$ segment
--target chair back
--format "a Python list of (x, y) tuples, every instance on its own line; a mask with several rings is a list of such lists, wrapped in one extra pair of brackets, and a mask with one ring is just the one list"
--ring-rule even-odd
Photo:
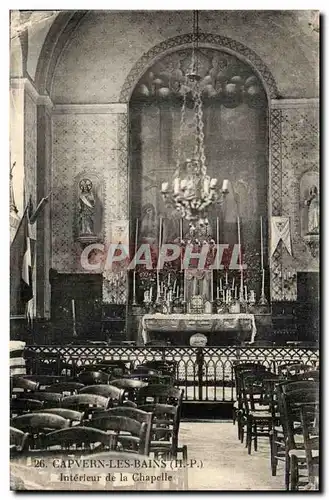
[(10, 450), (19, 452), (24, 450), (26, 446), (29, 434), (15, 427), (10, 427)]
[(16, 428), (30, 433), (31, 434), (48, 431), (56, 429), (62, 429), (70, 426), (69, 421), (61, 416), (49, 413), (41, 413), (34, 413), (23, 415), (16, 417), (11, 420), (11, 425)]
[(15, 376), (11, 378), (11, 385), (12, 389), (16, 389), (17, 388), (22, 389), (25, 391), (34, 391), (38, 390), (39, 384), (38, 382), (32, 381), (22, 377), (16, 376)]
[(10, 406), (10, 410), (11, 416), (26, 414), (42, 409), (44, 406), (44, 401), (42, 401), (33, 399), (13, 398), (15, 399), (11, 399)]
[(78, 393), (84, 386), (84, 384), (77, 382), (72, 381), (68, 382), (61, 382), (52, 384), (46, 387), (45, 387), (44, 391), (49, 392), (63, 394), (61, 395), (66, 396)]
[(184, 391), (172, 386), (167, 386), (160, 384), (150, 385), (146, 387), (140, 389), (137, 395), (138, 402), (138, 406), (144, 405), (150, 403), (170, 404), (175, 405), (181, 407)]
[(110, 402), (115, 402), (118, 404), (122, 403), (124, 395), (124, 390), (117, 387), (111, 384), (111, 385), (98, 384), (96, 385), (92, 385), (84, 387), (79, 391), (79, 394), (93, 394), (102, 396), (109, 399)]
[(43, 402), (43, 408), (49, 407), (60, 406), (63, 397), (61, 394), (57, 393), (40, 391), (36, 392), (22, 393), (18, 395), (17, 396), (18, 399), (31, 399), (38, 400)]
[(141, 423), (146, 423), (145, 447), (145, 454), (149, 455), (149, 451), (151, 436), (151, 432), (153, 420), (153, 413), (145, 411), (141, 409), (123, 406), (118, 406), (118, 407), (107, 410), (107, 413), (111, 416), (121, 416), (130, 418), (135, 420)]
[[(90, 451), (93, 445), (93, 449), (97, 446), (97, 450), (100, 451), (105, 448), (109, 449), (114, 438), (103, 430), (90, 427), (80, 426), (73, 426), (75, 427), (66, 428), (51, 432), (42, 437), (41, 445), (44, 450), (53, 447), (60, 447), (63, 449), (68, 449), (73, 446), (77, 449), (86, 449)], [(101, 447), (99, 447), (99, 443), (101, 443)]]
[(110, 379), (109, 375), (103, 372), (99, 371), (84, 370), (77, 375), (77, 378), (79, 382), (87, 386), (87, 385), (104, 384), (108, 384)]
[(319, 474), (319, 405), (316, 403), (301, 406), (301, 418), (305, 450), (309, 481), (314, 484), (316, 478)]
[[(76, 422), (80, 422), (83, 418), (84, 413), (69, 409), (65, 408), (47, 408), (46, 412), (48, 413), (46, 414), (52, 414), (60, 416), (70, 421), (71, 423)], [(44, 410), (39, 410), (34, 413), (43, 413), (46, 411)]]
[(108, 408), (109, 402), (109, 398), (95, 394), (81, 394), (64, 397), (61, 403), (61, 408), (74, 409), (72, 410), (87, 412), (85, 411), (91, 412), (96, 409), (101, 409), (103, 410)]
[(115, 442), (113, 449), (117, 449), (119, 442), (124, 450), (133, 450), (142, 454), (148, 454), (149, 450), (149, 442), (147, 446), (145, 441), (146, 437), (146, 423), (141, 422), (126, 416), (106, 414), (96, 415), (90, 422), (91, 427), (107, 431), (115, 431)]

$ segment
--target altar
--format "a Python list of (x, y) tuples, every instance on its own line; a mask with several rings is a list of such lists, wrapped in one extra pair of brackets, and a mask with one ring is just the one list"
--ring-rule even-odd
[(167, 314), (155, 313), (142, 316), (140, 328), (141, 340), (145, 344), (153, 340), (162, 340), (177, 345), (190, 345), (190, 338), (195, 334), (201, 334), (206, 337), (207, 345), (215, 345), (225, 343), (229, 340), (243, 342), (254, 343), (256, 335), (256, 327), (255, 316), (252, 314), (244, 313), (234, 314), (230, 313), (224, 314)]

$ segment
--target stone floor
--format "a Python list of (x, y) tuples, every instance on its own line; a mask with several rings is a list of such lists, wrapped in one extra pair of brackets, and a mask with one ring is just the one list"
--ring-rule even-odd
[(210, 421), (188, 422), (181, 421), (180, 435), (180, 444), (186, 444), (188, 449), (188, 459), (194, 467), (188, 469), (188, 490), (256, 490), (284, 490), (283, 463), (279, 464), (277, 476), (272, 478), (270, 467), (270, 455), (268, 438), (259, 438), (258, 451), (248, 455), (245, 445), (240, 443), (237, 438), (237, 427), (232, 425), (231, 421)]

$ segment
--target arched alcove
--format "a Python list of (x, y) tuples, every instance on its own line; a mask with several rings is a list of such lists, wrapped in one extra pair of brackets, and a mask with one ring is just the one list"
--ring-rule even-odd
[[(201, 77), (200, 85), (202, 89), (205, 154), (209, 175), (218, 179), (219, 186), (225, 178), (229, 180), (230, 189), (222, 208), (218, 205), (212, 206), (209, 212), (210, 229), (212, 237), (217, 238), (216, 229), (218, 218), (220, 228), (219, 243), (237, 244), (237, 217), (240, 217), (241, 229), (249, 286), (259, 293), (260, 285), (260, 217), (264, 222), (264, 233), (268, 210), (268, 185), (269, 169), (268, 146), (268, 100), (274, 85), (266, 89), (258, 71), (247, 61), (227, 50), (202, 45), (198, 52), (198, 72)], [(177, 165), (178, 153), (182, 153), (181, 160), (192, 157), (194, 146), (194, 115), (192, 98), (187, 94), (183, 128), (181, 134), (182, 107), (185, 77), (190, 67), (192, 50), (190, 46), (172, 50), (159, 57), (150, 65), (144, 60), (146, 69), (136, 82), (129, 101), (130, 175), (130, 219), (140, 218), (140, 239), (157, 240), (160, 216), (163, 221), (163, 242), (171, 242), (179, 237), (179, 213), (173, 208), (168, 208), (161, 197), (161, 183), (173, 179)], [(188, 222), (183, 221), (184, 234), (188, 233)], [(265, 262), (267, 258), (267, 251), (265, 247)]]

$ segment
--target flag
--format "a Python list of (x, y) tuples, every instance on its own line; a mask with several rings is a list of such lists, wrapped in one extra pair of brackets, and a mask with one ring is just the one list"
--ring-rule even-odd
[(290, 222), (289, 217), (281, 216), (272, 216), (271, 221), (271, 256), (273, 255), (281, 239), (289, 254), (292, 255), (291, 241)]
[(28, 206), (24, 212), (24, 213), (11, 246), (10, 257), (10, 267), (11, 303), (11, 314), (16, 315), (21, 315), (26, 313), (27, 308), (27, 304), (33, 297), (32, 274), (32, 265), (31, 244), (29, 228)]

